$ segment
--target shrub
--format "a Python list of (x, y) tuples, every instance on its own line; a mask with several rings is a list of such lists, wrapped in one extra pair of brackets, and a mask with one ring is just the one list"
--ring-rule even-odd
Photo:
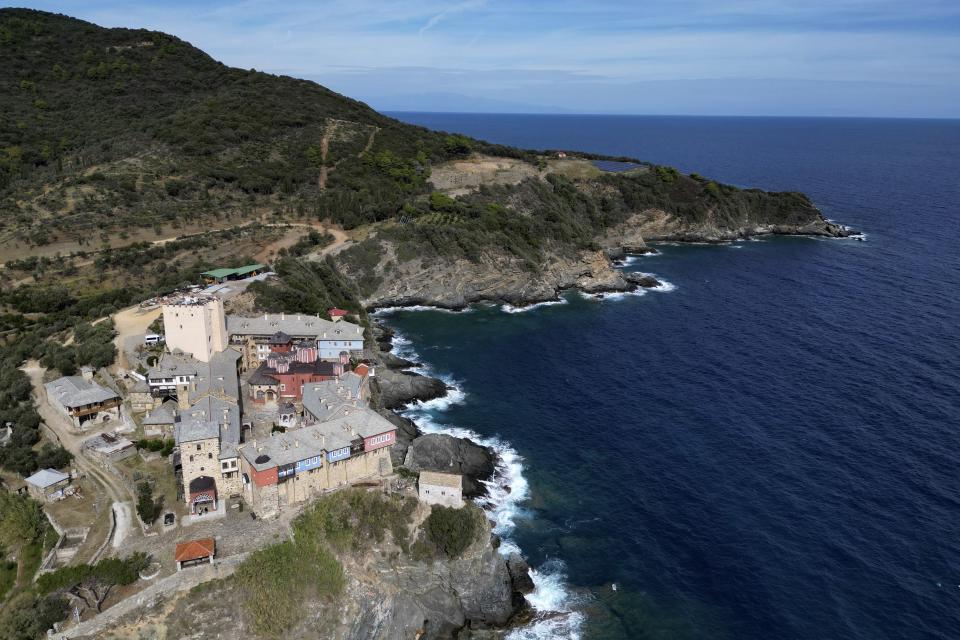
[(337, 492), (324, 498), (297, 519), (294, 526), (296, 535), (325, 539), (336, 549), (341, 551), (362, 549), (372, 541), (383, 542), (386, 532), (390, 531), (395, 543), (406, 552), (408, 543), (408, 528), (413, 511), (416, 507), (416, 500), (381, 494), (358, 489)]
[(140, 482), (137, 487), (137, 493), (138, 497), (136, 507), (138, 515), (145, 524), (152, 524), (159, 516), (163, 507), (163, 502), (162, 495), (159, 499), (154, 499), (152, 486), (147, 482)]
[(42, 595), (69, 590), (81, 584), (96, 581), (109, 585), (130, 585), (138, 579), (138, 573), (149, 565), (149, 558), (144, 552), (136, 552), (127, 558), (107, 558), (94, 565), (80, 565), (64, 567), (52, 572), (41, 575), (36, 582), (37, 591)]
[(459, 557), (476, 539), (482, 524), (483, 513), (471, 504), (459, 509), (439, 506), (433, 506), (430, 514), (424, 523), (427, 539), (440, 551), (449, 558)]
[(294, 540), (275, 544), (255, 552), (242, 563), (236, 574), (237, 583), (246, 591), (247, 597), (244, 604), (253, 630), (260, 635), (271, 637), (279, 637), (299, 620), (304, 601), (308, 598), (333, 598), (343, 591), (345, 580), (341, 565), (316, 537), (298, 536)]
[(38, 597), (29, 592), (23, 592), (15, 597), (0, 612), (0, 640), (33, 640), (46, 636), (47, 630), (51, 628), (54, 623), (63, 619), (67, 615), (69, 607), (66, 599), (58, 596)]

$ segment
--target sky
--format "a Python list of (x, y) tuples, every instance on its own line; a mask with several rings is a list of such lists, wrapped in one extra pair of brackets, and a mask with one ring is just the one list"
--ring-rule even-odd
[(385, 111), (442, 111), (704, 115), (777, 115), (903, 117), (960, 117), (960, 0), (636, 0), (632, 1), (442, 0), (303, 0), (165, 1), (67, 0), (31, 3), (26, 6), (64, 13), (108, 27), (140, 27), (168, 32), (190, 42), (226, 64), (310, 79)]

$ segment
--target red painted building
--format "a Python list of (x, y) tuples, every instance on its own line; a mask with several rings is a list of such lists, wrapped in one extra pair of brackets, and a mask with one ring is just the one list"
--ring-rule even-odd
[(250, 398), (254, 403), (262, 404), (280, 401), (297, 402), (302, 401), (302, 389), (305, 384), (320, 382), (336, 378), (343, 373), (344, 368), (342, 363), (316, 360), (309, 362), (302, 362), (298, 360), (282, 360), (268, 359), (249, 377)]
[(392, 430), (376, 435), (364, 438), (363, 449), (365, 451), (370, 451), (393, 445), (395, 442), (396, 431)]
[(250, 466), (250, 472), (251, 480), (259, 487), (274, 485), (278, 484), (278, 470), (275, 465), (259, 471), (253, 466)]

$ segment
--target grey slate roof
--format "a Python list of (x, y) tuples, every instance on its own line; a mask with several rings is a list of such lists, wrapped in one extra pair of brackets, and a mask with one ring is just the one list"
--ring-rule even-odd
[(172, 424), (176, 421), (177, 403), (172, 400), (167, 400), (158, 407), (147, 414), (141, 421), (145, 425), (161, 425)]
[(352, 372), (348, 372), (336, 380), (330, 380), (304, 385), (302, 399), (304, 409), (318, 421), (322, 422), (334, 416), (338, 409), (344, 405), (356, 407), (363, 406), (359, 396), (363, 381), (362, 377)]
[(259, 336), (268, 337), (282, 331), (292, 337), (313, 337), (317, 339), (341, 339), (348, 340), (363, 339), (363, 327), (344, 321), (335, 322), (308, 315), (286, 314), (266, 314), (254, 317), (227, 315), (227, 333), (232, 336)]
[(199, 367), (203, 364), (189, 356), (181, 354), (164, 353), (156, 364), (148, 370), (147, 376), (149, 379), (164, 378), (171, 378), (178, 375), (182, 376), (187, 375), (197, 375)]
[[(331, 420), (285, 433), (276, 434), (265, 440), (258, 440), (256, 449), (250, 442), (239, 450), (249, 464), (259, 471), (279, 465), (293, 464), (300, 460), (321, 455), (326, 451), (332, 451), (349, 446), (354, 439), (370, 437), (395, 430), (396, 426), (368, 407), (346, 407), (345, 412)], [(259, 463), (255, 461), (263, 455), (269, 456), (269, 460)]]
[(210, 393), (221, 394), (234, 399), (239, 399), (239, 383), (237, 373), (237, 362), (242, 355), (237, 349), (228, 348), (223, 351), (212, 356), (210, 362), (206, 364), (202, 363), (196, 380), (196, 390), (190, 395), (194, 397)]
[(117, 394), (110, 390), (105, 388), (94, 382), (87, 381), (80, 376), (65, 376), (44, 385), (49, 398), (67, 408), (79, 407), (118, 398)]
[(69, 479), (69, 475), (52, 469), (44, 469), (37, 472), (25, 479), (26, 482), (36, 487), (43, 489), (54, 485), (59, 482)]
[[(212, 422), (221, 426), (219, 433), (221, 449), (227, 444), (238, 445), (240, 440), (241, 419), (239, 406), (235, 402), (227, 401), (211, 396), (207, 396), (192, 404), (189, 409), (181, 412), (181, 420), (185, 422), (190, 421), (201, 421)], [(224, 411), (226, 411), (226, 421), (224, 421)]]
[(210, 393), (222, 394), (235, 399), (239, 398), (239, 384), (236, 372), (241, 353), (236, 348), (228, 348), (212, 356), (209, 363), (203, 363), (181, 354), (164, 354), (159, 362), (147, 372), (150, 379), (163, 378), (171, 378), (178, 375), (193, 375), (195, 388), (191, 393), (192, 398)]
[(174, 425), (174, 432), (175, 440), (178, 446), (183, 443), (213, 438), (217, 438), (220, 433), (220, 426), (215, 422), (200, 420), (187, 420), (189, 421), (179, 422)]

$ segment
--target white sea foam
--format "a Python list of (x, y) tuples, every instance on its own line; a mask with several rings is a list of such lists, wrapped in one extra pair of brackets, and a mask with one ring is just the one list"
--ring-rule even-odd
[[(437, 422), (434, 415), (466, 400), (467, 395), (459, 382), (451, 377), (434, 373), (428, 363), (417, 367), (442, 380), (450, 387), (445, 397), (424, 402), (416, 401), (401, 413), (413, 420), (424, 433), (441, 433), (467, 438), (494, 451), (498, 460), (492, 478), (484, 482), (488, 494), (476, 501), (494, 523), (493, 530), (502, 540), (498, 551), (505, 556), (515, 553), (522, 553), (519, 547), (509, 536), (515, 528), (517, 518), (528, 514), (521, 505), (530, 498), (529, 486), (523, 475), (523, 459), (509, 443), (497, 437), (485, 437), (471, 430)], [(562, 562), (553, 559), (538, 569), (530, 569), (535, 591), (525, 596), (536, 614), (531, 624), (514, 630), (506, 637), (510, 640), (526, 640), (557, 639), (580, 640), (584, 615), (574, 609), (575, 601), (566, 584), (566, 576)], [(409, 340), (396, 332), (393, 339), (394, 352), (407, 359), (421, 361)]]
[(534, 620), (527, 626), (513, 631), (507, 635), (507, 640), (537, 640), (555, 638), (579, 639), (584, 618), (583, 614), (576, 610), (577, 600), (566, 587), (565, 567), (561, 561), (551, 560), (538, 569), (531, 569), (530, 574), (534, 584), (534, 591), (526, 597), (535, 612)]
[(558, 298), (560, 299), (540, 302), (520, 307), (508, 304), (501, 305), (501, 311), (508, 313), (521, 313), (533, 310), (542, 307), (566, 304), (569, 302), (564, 298)]
[(373, 314), (375, 316), (384, 316), (401, 311), (431, 311), (447, 313), (467, 313), (472, 311), (472, 307), (466, 307), (462, 309), (450, 309), (441, 307), (426, 305), (412, 305), (410, 306), (394, 306), (378, 308)]
[(670, 292), (675, 291), (677, 287), (673, 284), (666, 280), (661, 278), (657, 278), (660, 283), (659, 285), (654, 287), (650, 288), (650, 290), (660, 292)]
[(587, 297), (598, 300), (616, 301), (624, 299), (628, 297), (641, 297), (646, 295), (646, 290), (642, 288), (638, 288), (631, 291), (606, 292), (591, 294), (583, 294)]

